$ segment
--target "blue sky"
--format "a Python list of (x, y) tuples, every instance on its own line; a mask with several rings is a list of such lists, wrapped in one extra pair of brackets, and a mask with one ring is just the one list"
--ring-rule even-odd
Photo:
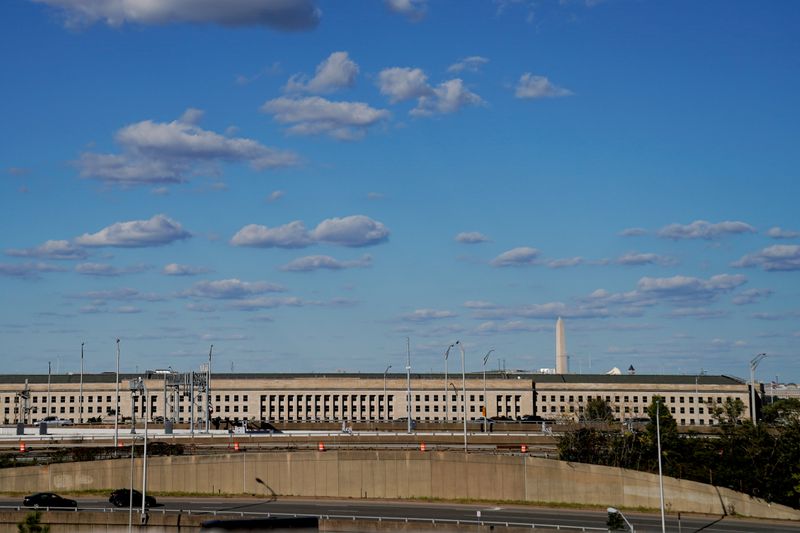
[(748, 361), (758, 352), (770, 355), (759, 367), (760, 379), (800, 380), (800, 232), (798, 162), (800, 11), (795, 2), (489, 1), (161, 0), (7, 0), (0, 5), (0, 133), (0, 254), (0, 354), (8, 372), (78, 371), (81, 341), (86, 343), (86, 371), (113, 370), (115, 339), (120, 337), (124, 372), (165, 367), (196, 369), (213, 343), (218, 370), (273, 372), (404, 370), (406, 337), (410, 337), (414, 370), (442, 371), (445, 347), (459, 338), (466, 347), (467, 369), (480, 370), (483, 353), (494, 348), (489, 368), (553, 368), (555, 318), (564, 316), (572, 371), (597, 372), (633, 364), (639, 372), (747, 374)]

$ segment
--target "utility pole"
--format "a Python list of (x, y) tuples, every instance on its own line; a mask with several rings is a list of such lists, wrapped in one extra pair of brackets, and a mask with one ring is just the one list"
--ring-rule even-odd
[(410, 337), (406, 337), (407, 341), (407, 363), (406, 367), (407, 373), (407, 432), (410, 434), (412, 431), (412, 421), (411, 392), (411, 382), (410, 373), (411, 369), (410, 350)]
[(52, 362), (48, 361), (48, 373), (47, 396), (47, 416), (50, 416), (51, 412), (51, 363)]
[(212, 354), (214, 345), (211, 343), (208, 358), (208, 362), (206, 384), (206, 406), (205, 427), (206, 433), (210, 433), (210, 426), (211, 404), (211, 372)]
[(80, 369), (80, 376), (79, 399), (79, 422), (81, 425), (84, 421), (83, 416), (83, 384), (84, 362), (84, 341), (81, 344)]
[(119, 414), (119, 380), (120, 358), (120, 339), (116, 339), (116, 382), (115, 413), (114, 436), (114, 446), (116, 451), (118, 444), (118, 436)]

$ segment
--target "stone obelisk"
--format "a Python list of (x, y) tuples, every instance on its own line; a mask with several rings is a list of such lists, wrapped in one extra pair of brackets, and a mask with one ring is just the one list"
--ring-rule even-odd
[(567, 374), (569, 373), (567, 352), (565, 334), (563, 319), (559, 317), (556, 323), (556, 374)]

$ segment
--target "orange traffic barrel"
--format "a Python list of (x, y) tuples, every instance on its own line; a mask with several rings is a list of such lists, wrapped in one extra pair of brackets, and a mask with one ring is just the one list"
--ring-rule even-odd
[(323, 442), (319, 442), (318, 447), (318, 451), (323, 452), (325, 451), (325, 446)]
[(421, 442), (420, 445), (420, 451), (425, 452), (426, 450), (426, 446), (424, 442)]

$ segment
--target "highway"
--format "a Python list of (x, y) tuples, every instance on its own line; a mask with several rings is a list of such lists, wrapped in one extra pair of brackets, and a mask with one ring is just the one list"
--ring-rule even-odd
[[(586, 510), (509, 505), (496, 506), (490, 505), (396, 501), (280, 499), (276, 500), (245, 498), (159, 498), (159, 506), (152, 509), (152, 513), (166, 512), (235, 514), (244, 513), (246, 517), (255, 518), (266, 512), (273, 516), (290, 515), (311, 515), (320, 516), (395, 519), (412, 519), (446, 521), (504, 523), (542, 526), (553, 525), (605, 529), (607, 515), (604, 510)], [(678, 533), (700, 532), (709, 533), (800, 533), (800, 524), (780, 521), (749, 520), (733, 517), (682, 515), (679, 526), (678, 516), (670, 515), (666, 519), (667, 531)], [(633, 512), (624, 513), (638, 532), (656, 532), (661, 530), (659, 515)], [(79, 508), (87, 510), (111, 507), (106, 498), (78, 498)], [(6, 508), (21, 505), (21, 498), (2, 497), (0, 507)]]

